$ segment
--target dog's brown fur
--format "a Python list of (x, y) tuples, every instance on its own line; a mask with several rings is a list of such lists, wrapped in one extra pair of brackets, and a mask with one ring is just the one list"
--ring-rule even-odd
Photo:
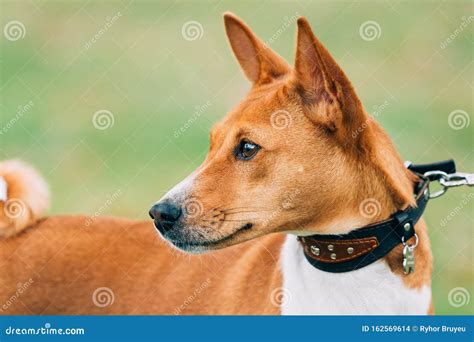
[[(57, 216), (42, 220), (21, 234), (0, 244), (0, 295), (1, 305), (12, 302), (0, 311), (4, 314), (216, 314), (222, 313), (235, 314), (278, 314), (278, 308), (269, 302), (268, 292), (280, 285), (281, 277), (278, 267), (279, 249), (283, 240), (281, 235), (266, 236), (256, 241), (237, 245), (214, 253), (191, 257), (177, 251), (158, 238), (152, 223), (114, 218), (98, 218), (88, 225), (90, 217), (80, 216)], [(113, 294), (114, 300), (112, 305), (101, 307), (94, 304), (94, 291), (101, 287), (108, 287)], [(32, 282), (16, 299), (10, 300), (17, 290), (19, 284), (27, 283)], [(247, 296), (251, 292), (256, 296)]]
[[(233, 50), (245, 74), (254, 83), (251, 91), (238, 107), (212, 129), (210, 150), (207, 158), (193, 174), (193, 188), (187, 199), (200, 202), (203, 214), (188, 218), (183, 232), (194, 242), (206, 242), (206, 250), (217, 250), (207, 256), (183, 256), (157, 239), (151, 223), (105, 218), (94, 219), (89, 226), (86, 217), (54, 217), (34, 223), (38, 215), (30, 215), (27, 220), (33, 227), (15, 237), (0, 241), (0, 302), (6, 302), (15, 291), (17, 282), (32, 278), (35, 284), (5, 309), (4, 313), (66, 313), (203, 314), (277, 314), (280, 310), (271, 302), (271, 292), (282, 283), (279, 259), (283, 238), (281, 232), (310, 233), (340, 233), (386, 218), (395, 211), (414, 204), (412, 192), (413, 177), (405, 168), (387, 135), (366, 113), (349, 80), (322, 44), (313, 34), (306, 19), (299, 18), (295, 68), (291, 68), (282, 58), (263, 44), (240, 19), (231, 14), (225, 14), (226, 30)], [(407, 287), (416, 288), (430, 284), (432, 258), (424, 222), (420, 221), (416, 227), (420, 242), (416, 252), (416, 273), (402, 277)], [(237, 161), (231, 153), (242, 137), (257, 143), (263, 148), (251, 162)], [(102, 286), (110, 288), (115, 296), (114, 304), (103, 309), (94, 305), (92, 299), (93, 290)], [(374, 198), (382, 208), (377, 215), (369, 218), (360, 215), (360, 203), (367, 198)], [(397, 247), (385, 259), (392, 271), (401, 275), (401, 247)], [(282, 113), (289, 124), (282, 130), (271, 126), (276, 114)], [(30, 189), (26, 203), (32, 207), (44, 202)], [(252, 213), (252, 229), (239, 231), (239, 222), (250, 220), (248, 212)], [(25, 180), (6, 178), (14, 189)], [(246, 208), (245, 213), (237, 212), (229, 219), (229, 209)], [(342, 220), (349, 221), (354, 225), (341, 227), (334, 224)]]

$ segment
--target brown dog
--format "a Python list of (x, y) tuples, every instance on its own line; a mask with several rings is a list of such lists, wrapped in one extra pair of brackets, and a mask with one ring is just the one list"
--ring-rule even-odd
[[(25, 216), (31, 227), (20, 234), (0, 240), (0, 306), (4, 314), (413, 314), (425, 314), (431, 311), (430, 279), (432, 260), (426, 228), (422, 220), (415, 226), (420, 242), (415, 251), (416, 271), (408, 276), (402, 272), (402, 245), (397, 246), (383, 259), (355, 271), (343, 273), (328, 273), (312, 267), (304, 257), (302, 248), (295, 235), (340, 234), (387, 218), (393, 213), (414, 204), (413, 193), (414, 177), (405, 168), (387, 135), (366, 113), (349, 80), (319, 40), (314, 36), (305, 18), (298, 19), (296, 58), (294, 69), (261, 42), (241, 20), (232, 14), (225, 14), (225, 27), (232, 48), (245, 74), (253, 84), (251, 91), (240, 104), (212, 129), (209, 153), (202, 165), (154, 206), (150, 212), (159, 231), (169, 243), (158, 238), (151, 223), (111, 218), (94, 218), (71, 216), (45, 218), (35, 222), (45, 202), (44, 188), (37, 175), (20, 164), (0, 164), (0, 175), (7, 181), (9, 201), (15, 197), (27, 208), (20, 220), (9, 215), (0, 216), (0, 234), (7, 236), (25, 226)], [(374, 213), (366, 216), (360, 206), (368, 199), (377, 205)], [(183, 255), (170, 245), (191, 253), (214, 252), (200, 255)]]

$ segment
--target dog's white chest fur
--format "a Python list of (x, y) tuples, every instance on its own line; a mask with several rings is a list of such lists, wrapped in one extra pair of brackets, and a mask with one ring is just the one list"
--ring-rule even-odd
[(287, 295), (281, 307), (282, 315), (326, 315), (330, 314), (353, 315), (422, 315), (427, 314), (430, 305), (431, 295), (431, 290), (427, 285), (418, 290), (407, 288), (400, 277), (392, 272), (385, 262), (379, 261), (355, 271), (344, 273), (332, 273), (320, 271), (309, 264), (304, 255), (301, 247), (295, 236), (287, 235), (282, 252), (282, 260), (283, 286)]
[(0, 176), (0, 201), (5, 201), (9, 198), (7, 198), (8, 191), (7, 184), (4, 178)]

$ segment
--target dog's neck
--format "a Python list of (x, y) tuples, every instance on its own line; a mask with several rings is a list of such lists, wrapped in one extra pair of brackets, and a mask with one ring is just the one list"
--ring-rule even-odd
[[(416, 315), (425, 314), (429, 311), (431, 298), (431, 291), (429, 283), (422, 283), (420, 278), (415, 281), (420, 283), (416, 286), (408, 286), (401, 270), (401, 258), (396, 258), (396, 272), (390, 261), (384, 258), (359, 269), (350, 272), (336, 273), (323, 271), (312, 266), (305, 257), (303, 247), (297, 240), (295, 236), (289, 235), (283, 247), (281, 259), (283, 282), (283, 287), (289, 295), (282, 308), (282, 315), (319, 314), (403, 314)], [(357, 188), (362, 191), (354, 197), (361, 198), (373, 198), (381, 204), (379, 214), (369, 217), (363, 215), (357, 211), (353, 211), (353, 216), (339, 216), (334, 218), (323, 227), (317, 229), (334, 234), (343, 234), (387, 218), (393, 213), (406, 207), (411, 201), (400, 201), (400, 196), (395, 191), (409, 193), (413, 199), (412, 181), (405, 169), (398, 170), (397, 174), (405, 176), (396, 185), (399, 189), (393, 189), (386, 178), (385, 171), (372, 166), (366, 166), (365, 172), (372, 172), (374, 176), (371, 183), (362, 183), (359, 179)], [(307, 231), (296, 235), (311, 235), (315, 232)]]
[[(361, 165), (359, 172), (368, 176), (363, 178), (355, 176), (353, 177), (348, 177), (353, 184), (351, 188), (357, 190), (357, 193), (350, 193), (344, 194), (335, 202), (345, 204), (338, 207), (341, 209), (335, 216), (323, 216), (321, 221), (307, 229), (288, 232), (298, 236), (308, 236), (316, 233), (321, 234), (346, 234), (353, 230), (382, 221), (390, 217), (394, 213), (404, 209), (413, 202), (399, 200), (401, 199), (395, 195), (396, 190), (390, 187), (388, 183), (387, 178), (378, 168), (373, 166)], [(413, 196), (412, 191), (412, 182), (406, 174), (404, 182), (398, 182), (397, 187), (403, 191), (411, 194), (410, 201)]]
[[(282, 306), (282, 314), (287, 315), (350, 314), (405, 314), (418, 315), (427, 313), (430, 303), (431, 292), (429, 286), (423, 286), (418, 289), (411, 289), (406, 286), (400, 276), (392, 272), (389, 266), (382, 260), (355, 271), (343, 273), (331, 273), (318, 270), (311, 266), (305, 258), (301, 246), (293, 236), (288, 236), (282, 249), (281, 264), (283, 280), (283, 288), (287, 294)], [(342, 221), (340, 225), (347, 225)]]
[(354, 184), (349, 187), (354, 193), (344, 195), (346, 200), (342, 203), (348, 204), (350, 208), (347, 212), (340, 216), (336, 217), (330, 222), (325, 223), (324, 231), (337, 234), (347, 233), (352, 230), (387, 219), (390, 215), (411, 205), (415, 205), (413, 194), (413, 185), (416, 177), (410, 172), (406, 168), (387, 134), (377, 123), (372, 121), (361, 138), (360, 148), (367, 151), (353, 163), (357, 166), (351, 166), (351, 171), (347, 171), (349, 178), (348, 182)]

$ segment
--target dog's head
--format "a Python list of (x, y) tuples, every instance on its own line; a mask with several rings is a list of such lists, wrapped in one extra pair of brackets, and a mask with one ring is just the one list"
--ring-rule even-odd
[[(225, 247), (273, 232), (284, 231), (305, 234), (316, 231), (330, 233), (336, 218), (344, 218), (356, 224), (365, 224), (356, 213), (363, 198), (357, 196), (363, 190), (357, 187), (367, 187), (362, 178), (376, 176), (377, 171), (362, 166), (369, 163), (363, 157), (371, 147), (366, 141), (374, 140), (373, 135), (379, 132), (365, 112), (349, 80), (319, 40), (314, 36), (308, 23), (303, 17), (298, 20), (295, 67), (291, 67), (278, 55), (262, 43), (240, 19), (231, 14), (224, 14), (225, 27), (232, 48), (246, 76), (254, 84), (246, 98), (211, 130), (209, 152), (203, 164), (155, 204), (149, 212), (162, 235), (177, 247), (194, 253)], [(380, 199), (381, 206), (387, 199)], [(365, 193), (371, 193), (369, 189), (363, 189)]]

